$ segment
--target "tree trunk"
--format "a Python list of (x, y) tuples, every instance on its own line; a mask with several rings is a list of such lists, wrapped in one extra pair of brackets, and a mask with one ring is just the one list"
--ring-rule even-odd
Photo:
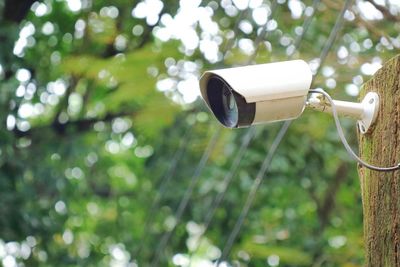
[[(400, 171), (388, 172), (379, 172), (360, 167), (359, 172), (361, 186), (364, 218), (364, 240), (366, 255), (365, 266), (377, 267), (384, 266), (400, 266)], [(373, 91), (378, 93), (380, 98), (379, 109), (377, 120), (372, 129), (365, 135), (359, 135), (360, 153), (361, 158), (368, 162), (377, 166), (384, 167), (393, 166), (400, 162), (400, 55), (386, 62), (382, 68), (376, 73), (372, 79), (365, 83), (361, 91), (361, 99), (368, 91)]]

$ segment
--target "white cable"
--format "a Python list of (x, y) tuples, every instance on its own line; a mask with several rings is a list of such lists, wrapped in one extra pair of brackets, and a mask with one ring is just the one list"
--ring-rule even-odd
[(318, 93), (324, 95), (329, 102), (330, 102), (333, 116), (340, 139), (348, 153), (361, 165), (372, 170), (385, 172), (394, 171), (400, 169), (400, 163), (395, 166), (389, 167), (378, 167), (370, 164), (364, 161), (358, 156), (355, 153), (350, 146), (347, 141), (340, 123), (336, 107), (333, 100), (330, 95), (326, 92), (322, 90), (309, 90), (310, 93)]

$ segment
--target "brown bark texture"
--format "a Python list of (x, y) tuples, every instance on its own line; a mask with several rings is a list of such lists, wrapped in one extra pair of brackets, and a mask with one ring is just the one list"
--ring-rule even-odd
[[(378, 267), (382, 266), (399, 267), (400, 263), (400, 171), (388, 172), (379, 172), (370, 170), (359, 166), (359, 173), (362, 196), (364, 219), (365, 266)], [(372, 128), (364, 135), (359, 134), (359, 145), (361, 158), (374, 165), (382, 167), (393, 166), (400, 162), (400, 54), (387, 62), (383, 66), (369, 81), (364, 84), (360, 95), (361, 99), (370, 91), (378, 93), (380, 98), (378, 118)]]

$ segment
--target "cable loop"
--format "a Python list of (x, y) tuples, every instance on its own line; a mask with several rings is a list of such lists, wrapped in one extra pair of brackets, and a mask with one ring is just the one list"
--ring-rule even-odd
[(342, 143), (347, 151), (352, 157), (355, 160), (361, 165), (369, 169), (376, 171), (388, 172), (393, 171), (400, 169), (400, 163), (394, 166), (390, 167), (380, 167), (372, 165), (364, 161), (358, 156), (357, 156), (348, 143), (346, 138), (344, 134), (343, 127), (342, 129), (336, 108), (336, 107), (333, 100), (330, 95), (326, 92), (322, 90), (317, 90), (313, 89), (308, 91), (311, 93), (318, 93), (324, 95), (325, 98), (330, 102), (333, 116), (335, 122), (339, 137), (340, 137)]

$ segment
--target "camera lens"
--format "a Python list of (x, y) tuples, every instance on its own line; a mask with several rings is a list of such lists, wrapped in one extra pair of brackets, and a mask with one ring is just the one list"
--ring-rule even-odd
[(247, 103), (244, 97), (233, 90), (229, 84), (218, 75), (214, 75), (209, 78), (207, 83), (206, 92), (208, 100), (209, 105), (213, 113), (220, 123), (227, 127), (231, 128), (244, 127), (250, 126), (254, 120), (256, 107), (255, 103)]
[(238, 111), (236, 103), (235, 98), (231, 90), (229, 90), (225, 84), (223, 88), (222, 99), (222, 103), (224, 111), (224, 112), (223, 116), (227, 124), (227, 125), (236, 124), (238, 119)]
[(224, 88), (224, 97), (223, 95), (224, 106), (225, 106), (228, 108), (228, 112), (234, 110), (236, 107), (236, 103), (233, 95), (225, 86)]
[(214, 77), (209, 80), (208, 85), (208, 96), (211, 108), (213, 112), (219, 121), (224, 125), (228, 127), (236, 127), (238, 123), (238, 109), (235, 97), (232, 91), (226, 83), (217, 77)]

